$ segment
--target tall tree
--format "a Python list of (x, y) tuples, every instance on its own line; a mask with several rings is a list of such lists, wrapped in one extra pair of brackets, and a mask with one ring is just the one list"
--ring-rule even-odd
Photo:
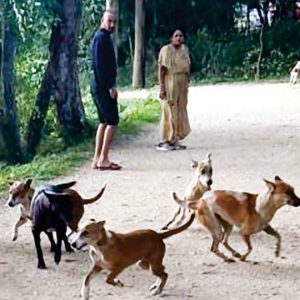
[[(53, 90), (53, 86), (54, 80), (53, 78), (54, 74), (54, 56), (50, 55), (50, 58), (45, 70), (39, 90), (37, 96), (34, 109), (31, 115), (28, 126), (26, 136), (26, 152), (29, 157), (34, 157), (41, 139), (42, 129), (44, 128), (45, 120)], [(55, 31), (52, 31), (51, 36), (49, 50), (50, 48), (50, 53), (54, 52), (53, 46), (54, 48)]]
[(81, 137), (81, 134), (85, 127), (85, 115), (79, 86), (77, 61), (79, 32), (80, 31), (82, 11), (82, 0), (65, 0), (61, 1), (57, 0), (56, 6), (48, 8), (48, 13), (51, 12), (55, 18), (59, 18), (51, 25), (51, 35), (49, 45), (49, 60), (45, 68), (40, 87), (37, 95), (34, 109), (31, 115), (26, 134), (26, 152), (31, 158), (36, 154), (37, 148), (40, 142), (45, 120), (51, 97), (54, 96), (56, 103), (59, 120), (65, 130), (66, 135), (70, 141), (75, 137)]
[(1, 125), (2, 125), (1, 119), (2, 120), (4, 119), (3, 100), (4, 98), (2, 72), (2, 60), (4, 33), (3, 11), (4, 9), (4, 1), (0, 0), (0, 159), (4, 158), (5, 151), (5, 147), (4, 140), (2, 132), (3, 130)]
[(132, 86), (134, 88), (143, 88), (145, 85), (145, 49), (144, 45), (145, 41), (145, 0), (135, 0), (135, 38), (134, 61), (133, 65)]
[(82, 102), (79, 84), (77, 60), (78, 54), (78, 42), (80, 30), (82, 14), (82, 0), (57, 0), (57, 11), (60, 21), (53, 26), (58, 38), (54, 41), (58, 43), (53, 47), (51, 55), (54, 57), (54, 96), (56, 103), (60, 122), (63, 126), (67, 134), (70, 138), (79, 137), (85, 128), (85, 117), (84, 108)]
[(265, 33), (268, 22), (267, 16), (268, 10), (269, 1), (262, 1), (262, 3), (257, 5), (256, 8), (260, 18), (261, 22), (261, 26), (260, 30), (259, 39), (260, 44), (259, 53), (256, 65), (256, 70), (255, 79), (259, 81), (261, 70), (261, 65), (266, 46), (266, 38)]
[(5, 158), (10, 162), (15, 163), (21, 162), (23, 159), (21, 148), (21, 141), (20, 132), (18, 124), (18, 115), (15, 100), (14, 77), (14, 59), (17, 43), (18, 34), (15, 15), (13, 9), (13, 5), (11, 1), (7, 1), (1, 3), (2, 13), (2, 17), (0, 21), (1, 27), (0, 73), (0, 86), (1, 84), (0, 93), (0, 112), (1, 116), (0, 121), (0, 128), (2, 132), (2, 137), (6, 152)]

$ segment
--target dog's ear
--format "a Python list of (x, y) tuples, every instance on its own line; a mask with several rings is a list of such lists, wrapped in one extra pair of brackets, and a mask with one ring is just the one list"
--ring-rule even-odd
[(274, 181), (283, 181), (277, 174), (274, 179), (276, 180)]
[(191, 166), (192, 168), (196, 168), (198, 166), (198, 162), (194, 160), (191, 160)]
[(70, 195), (65, 193), (58, 193), (51, 191), (47, 190), (43, 190), (43, 192), (49, 200), (50, 202), (53, 201), (60, 201), (64, 199), (70, 199)]
[(103, 228), (105, 224), (105, 221), (104, 220), (102, 221), (97, 222), (97, 225), (101, 228)]
[(211, 159), (211, 153), (208, 152), (207, 155), (207, 160), (210, 161)]
[(58, 192), (60, 192), (66, 189), (68, 189), (76, 184), (76, 181), (72, 181), (70, 182), (59, 184), (58, 184), (52, 187)]
[(272, 191), (275, 189), (275, 184), (272, 182), (265, 179), (263, 179), (265, 182), (268, 188)]
[(32, 179), (27, 179), (25, 183), (25, 188), (27, 191), (30, 187), (32, 182)]

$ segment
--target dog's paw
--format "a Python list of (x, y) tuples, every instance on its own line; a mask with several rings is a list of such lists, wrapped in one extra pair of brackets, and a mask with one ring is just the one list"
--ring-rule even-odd
[(124, 286), (123, 282), (117, 279), (109, 278), (107, 278), (106, 281), (106, 283), (110, 284), (114, 286), (122, 287)]
[(240, 262), (241, 261), (245, 262), (246, 260), (247, 255), (246, 257), (246, 255), (242, 255), (240, 258)]
[(61, 254), (55, 254), (54, 256), (54, 260), (57, 265), (60, 263), (61, 259)]
[(46, 266), (44, 262), (39, 262), (37, 267), (39, 268), (37, 269), (46, 269)]
[(162, 290), (161, 288), (156, 288), (151, 291), (151, 295), (153, 296), (161, 294)]
[(153, 284), (149, 287), (149, 291), (153, 291), (153, 290), (157, 289), (158, 285), (156, 281), (154, 284)]
[(240, 259), (242, 255), (241, 254), (237, 252), (233, 252), (233, 256)]
[(227, 258), (226, 260), (225, 258), (225, 262), (230, 263), (234, 263), (235, 261), (235, 260), (231, 258)]
[(88, 300), (89, 299), (90, 289), (84, 286), (83, 285), (80, 292), (80, 295), (84, 300)]
[(124, 283), (121, 281), (117, 279), (114, 280), (115, 286), (122, 287), (124, 286)]
[(12, 241), (16, 241), (17, 239), (17, 235), (13, 235), (12, 237)]
[(70, 253), (74, 252), (73, 248), (70, 246), (68, 247), (66, 247), (66, 252)]

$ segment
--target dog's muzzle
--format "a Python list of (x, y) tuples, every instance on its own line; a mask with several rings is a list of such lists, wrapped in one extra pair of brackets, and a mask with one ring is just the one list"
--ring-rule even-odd
[(300, 205), (300, 199), (294, 194), (293, 194), (290, 199), (287, 203), (288, 204), (295, 207), (299, 207)]
[(7, 204), (9, 207), (14, 207), (15, 205), (13, 201), (13, 199), (8, 199)]
[(88, 244), (82, 241), (75, 240), (71, 245), (74, 249), (79, 250), (80, 250), (85, 246)]

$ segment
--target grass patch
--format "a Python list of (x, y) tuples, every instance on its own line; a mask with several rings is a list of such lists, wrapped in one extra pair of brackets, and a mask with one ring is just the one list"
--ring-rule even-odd
[(160, 116), (160, 103), (156, 100), (151, 99), (141, 100), (137, 99), (135, 100), (129, 100), (123, 101), (120, 105), (120, 124), (118, 130), (118, 134), (137, 134), (143, 126), (148, 123), (153, 123), (158, 121)]
[[(57, 152), (53, 151), (47, 153), (39, 154), (30, 163), (21, 165), (7, 166), (0, 163), (0, 196), (3, 196), (7, 193), (8, 185), (9, 180), (23, 180), (26, 178), (33, 178), (35, 185), (43, 181), (46, 181), (60, 175), (65, 175), (75, 170), (75, 168), (80, 167), (84, 162), (92, 157), (93, 153), (93, 137), (91, 137), (83, 142), (74, 146), (66, 148), (62, 147), (59, 145), (47, 145), (46, 148), (59, 149)], [(159, 121), (160, 111), (160, 106), (159, 102), (153, 99), (142, 100), (136, 99), (134, 100), (121, 101), (120, 106), (120, 122), (118, 130), (118, 135), (131, 134), (135, 135), (144, 127), (142, 126), (148, 123), (153, 123)], [(96, 120), (95, 112), (92, 112), (89, 118)], [(58, 140), (57, 143), (61, 143), (63, 141)]]

